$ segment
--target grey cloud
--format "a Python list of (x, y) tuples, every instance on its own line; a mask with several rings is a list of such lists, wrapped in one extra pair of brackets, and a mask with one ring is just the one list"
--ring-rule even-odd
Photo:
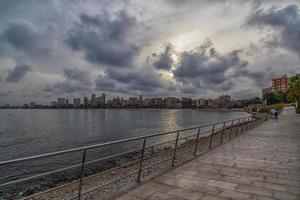
[(274, 77), (278, 76), (279, 74), (275, 72), (275, 70), (271, 68), (266, 68), (266, 70), (265, 71), (249, 70), (246, 65), (242, 65), (237, 68), (234, 68), (233, 70), (233, 74), (232, 72), (231, 77), (244, 77), (248, 78), (254, 82), (254, 86), (255, 85), (258, 87), (267, 87), (269, 84), (270, 80)]
[(81, 91), (90, 91), (90, 87), (72, 82), (68, 81), (64, 81), (51, 85), (46, 85), (44, 89), (45, 92), (49, 92), (55, 94), (60, 94), (71, 93)]
[(130, 16), (125, 12), (121, 11), (114, 19), (109, 14), (105, 13), (100, 16), (90, 16), (83, 13), (80, 17), (80, 23), (75, 26), (74, 28), (69, 31), (69, 34), (65, 41), (67, 45), (75, 51), (79, 51), (84, 53), (86, 60), (94, 64), (103, 64), (113, 66), (123, 67), (132, 65), (134, 58), (139, 52), (139, 47), (131, 41), (129, 39), (129, 31), (134, 27), (136, 23), (136, 19)]
[(174, 75), (177, 80), (184, 83), (187, 82), (192, 82), (197, 87), (201, 86), (207, 89), (213, 89), (228, 90), (232, 88), (233, 84), (231, 80), (227, 75), (226, 72), (231, 68), (239, 67), (248, 63), (239, 58), (239, 51), (233, 51), (228, 54), (224, 55), (217, 53), (215, 49), (211, 47), (211, 45), (206, 43), (196, 50), (183, 53), (177, 68), (174, 71)]
[(153, 66), (158, 69), (166, 70), (170, 70), (172, 67), (174, 63), (173, 59), (172, 58), (172, 53), (174, 53), (174, 46), (171, 44), (167, 44), (165, 47), (164, 52), (158, 55), (157, 54), (153, 54), (152, 57), (154, 57), (155, 61), (153, 62)]
[(116, 85), (116, 82), (110, 79), (105, 75), (98, 75), (98, 76), (95, 81), (96, 87), (97, 90), (106, 91), (113, 91)]
[(12, 70), (8, 70), (8, 76), (7, 74), (5, 81), (6, 79), (6, 82), (16, 83), (23, 79), (26, 75), (28, 72), (32, 71), (31, 67), (29, 65), (25, 65), (23, 64), (21, 65), (16, 65)]
[(91, 84), (91, 80), (90, 73), (84, 70), (81, 70), (76, 68), (70, 69), (72, 68), (65, 68), (64, 71), (64, 76), (68, 79), (78, 81), (84, 84), (88, 84), (87, 85)]
[(75, 68), (65, 68), (64, 70), (64, 74), (65, 80), (62, 81), (51, 85), (46, 85), (44, 89), (45, 92), (49, 92), (51, 93), (58, 94), (71, 93), (81, 91), (89, 91), (92, 89), (92, 85), (90, 73), (87, 71)]
[(106, 70), (104, 75), (99, 75), (95, 81), (97, 90), (105, 91), (109, 91), (129, 94), (136, 95), (141, 94), (154, 95), (162, 94), (167, 91), (177, 90), (173, 85), (169, 82), (165, 80), (154, 71), (150, 67), (149, 69), (143, 68), (125, 69), (118, 69), (110, 68)]
[(124, 83), (130, 84), (130, 88), (139, 90), (140, 89), (154, 89), (158, 87), (162, 87), (163, 85), (162, 80), (153, 71), (145, 69), (137, 69), (129, 70), (125, 71), (112, 69), (107, 69), (107, 73), (110, 78), (119, 82)]
[(209, 40), (205, 40), (204, 44), (192, 51), (186, 51), (182, 53), (180, 60), (177, 67), (173, 72), (176, 80), (186, 86), (192, 84), (194, 88), (206, 89), (210, 89), (218, 91), (227, 91), (233, 88), (237, 84), (238, 80), (235, 78), (246, 78), (252, 80), (255, 86), (260, 87), (265, 87), (269, 82), (276, 74), (273, 69), (271, 69), (264, 71), (253, 70), (249, 69), (249, 64), (247, 60), (242, 59), (240, 55), (242, 52), (242, 50), (234, 50), (227, 54), (222, 54), (216, 51), (217, 50), (213, 47), (213, 43)]
[(257, 26), (263, 28), (267, 26), (271, 27), (275, 32), (272, 36), (267, 38), (267, 44), (271, 46), (280, 46), (298, 54), (300, 57), (300, 12), (298, 6), (294, 4), (292, 4), (280, 9), (274, 7), (266, 10), (262, 9), (256, 10), (249, 18), (247, 22), (247, 26)]
[[(41, 55), (49, 53), (50, 50), (47, 45), (45, 41), (46, 40), (42, 35), (32, 24), (25, 22), (21, 23), (15, 23), (9, 24), (7, 28), (0, 34), (0, 42), (1, 48), (13, 48), (14, 49), (20, 51), (25, 54), (32, 56)], [(2, 51), (2, 52), (6, 50), (4, 49), (0, 50)]]

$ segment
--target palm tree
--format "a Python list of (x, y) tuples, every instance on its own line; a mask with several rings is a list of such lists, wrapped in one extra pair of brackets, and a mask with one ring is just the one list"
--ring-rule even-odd
[(290, 85), (288, 89), (288, 98), (292, 101), (296, 103), (296, 105), (297, 109), (299, 105), (298, 105), (300, 98), (300, 74), (296, 74), (290, 78)]

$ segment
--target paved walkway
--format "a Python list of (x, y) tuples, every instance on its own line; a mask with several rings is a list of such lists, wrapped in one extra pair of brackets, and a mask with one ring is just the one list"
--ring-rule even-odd
[(151, 181), (144, 184), (121, 197), (117, 200), (196, 200), (200, 199), (207, 200), (213, 199), (220, 200), (224, 199), (249, 200), (269, 200), (273, 199), (292, 200), (300, 200), (300, 115), (294, 114), (294, 109), (290, 108), (286, 108), (280, 116), (278, 120), (271, 120), (233, 140), (228, 143), (213, 150), (208, 153), (193, 160)]

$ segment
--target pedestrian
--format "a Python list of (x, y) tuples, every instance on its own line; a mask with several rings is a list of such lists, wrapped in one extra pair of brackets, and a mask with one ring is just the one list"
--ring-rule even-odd
[(273, 109), (275, 110), (274, 114), (274, 118), (277, 119), (278, 115), (278, 110), (277, 109)]

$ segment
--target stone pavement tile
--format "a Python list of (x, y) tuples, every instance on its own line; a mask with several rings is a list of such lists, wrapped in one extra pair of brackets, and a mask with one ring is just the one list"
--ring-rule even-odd
[(205, 181), (199, 181), (182, 178), (172, 179), (166, 179), (160, 178), (156, 180), (158, 181), (167, 184), (171, 185), (184, 189), (194, 191), (196, 191), (213, 195), (217, 195), (220, 191), (218, 188), (212, 187), (205, 184), (207, 182)]
[(146, 200), (187, 200), (184, 198), (172, 195), (166, 193), (162, 193), (156, 192), (158, 193), (155, 193), (147, 197)]
[(217, 196), (209, 195), (206, 195), (200, 199), (203, 200), (228, 200), (228, 198), (225, 198)]
[[(197, 171), (193, 169), (194, 170), (183, 170), (177, 173), (181, 175), (194, 176), (192, 177), (197, 178), (202, 179), (200, 178), (207, 179), (219, 179), (223, 177), (221, 174), (215, 173), (211, 173), (207, 172)], [(170, 177), (175, 174), (173, 174), (168, 177)]]
[(229, 182), (239, 184), (245, 185), (249, 185), (254, 181), (246, 177), (236, 176), (223, 176), (223, 180)]
[(300, 181), (300, 177), (296, 175), (286, 174), (280, 174), (282, 173), (278, 174), (278, 178), (283, 179), (288, 179), (296, 181)]
[(300, 187), (295, 187), (291, 186), (290, 188), (289, 186), (288, 192), (290, 193), (299, 195), (300, 198)]
[(274, 172), (269, 172), (257, 170), (249, 170), (248, 173), (248, 175), (256, 177), (261, 177), (265, 176), (266, 177), (270, 177), (274, 178), (278, 177), (278, 173)]
[(286, 169), (282, 169), (274, 168), (270, 166), (266, 167), (262, 167), (258, 169), (261, 171), (270, 172), (280, 173), (287, 174), (289, 173), (289, 169), (285, 168)]
[(225, 198), (228, 198), (234, 200), (253, 200), (253, 196), (252, 195), (239, 192), (230, 190), (225, 190), (223, 191), (218, 195)]
[[(199, 184), (202, 183), (204, 184), (205, 183), (212, 179), (210, 175), (208, 174), (205, 175), (207, 176), (195, 176), (183, 174), (178, 174), (176, 175), (165, 175), (159, 178), (158, 181), (162, 181), (161, 182), (169, 184), (170, 182), (174, 182), (171, 180), (179, 180), (183, 181), (184, 180), (188, 180), (188, 182), (193, 181), (195, 181), (199, 183)], [(166, 182), (162, 179), (170, 179), (168, 180), (170, 181)], [(171, 185), (173, 185), (172, 183)]]
[(258, 181), (254, 181), (252, 185), (256, 187), (258, 187), (272, 190), (279, 191), (286, 191), (288, 190), (288, 186), (273, 183), (263, 182)]
[(298, 187), (300, 188), (300, 181), (290, 180), (291, 179), (275, 178), (268, 177), (263, 180), (270, 183), (280, 184), (289, 186), (293, 186)]
[(216, 187), (221, 189), (234, 190), (235, 190), (238, 185), (238, 184), (227, 182), (223, 181), (211, 180), (207, 182), (206, 185)]
[(244, 169), (235, 167), (225, 167), (219, 172), (223, 175), (233, 176), (238, 175), (244, 176), (243, 175), (247, 176), (248, 174), (249, 169), (248, 171), (248, 169)]
[(239, 168), (251, 169), (252, 170), (257, 170), (261, 168), (261, 166), (256, 164), (256, 163), (249, 164), (245, 163), (238, 163), (235, 165), (233, 165)]
[(275, 199), (286, 200), (298, 200), (300, 199), (300, 195), (293, 194), (285, 192), (275, 192), (273, 196)]
[[(152, 194), (156, 192), (153, 188), (149, 187), (148, 188), (145, 184), (145, 186), (138, 187), (138, 188), (131, 191), (130, 192), (128, 195), (130, 196), (134, 196), (134, 197), (143, 199)], [(122, 198), (121, 196), (121, 200), (123, 200)]]
[(142, 198), (140, 198), (133, 196), (129, 194), (125, 194), (127, 195), (124, 195), (116, 199), (117, 200), (142, 200)]
[(271, 197), (273, 192), (272, 190), (264, 189), (265, 188), (260, 188), (252, 186), (239, 185), (236, 190), (236, 191), (255, 195), (267, 196)]
[(203, 198), (203, 193), (198, 192), (194, 191), (186, 190), (179, 188), (175, 188), (171, 190), (167, 193), (169, 194), (180, 197), (184, 198), (188, 200), (197, 200), (201, 199), (202, 196)]

